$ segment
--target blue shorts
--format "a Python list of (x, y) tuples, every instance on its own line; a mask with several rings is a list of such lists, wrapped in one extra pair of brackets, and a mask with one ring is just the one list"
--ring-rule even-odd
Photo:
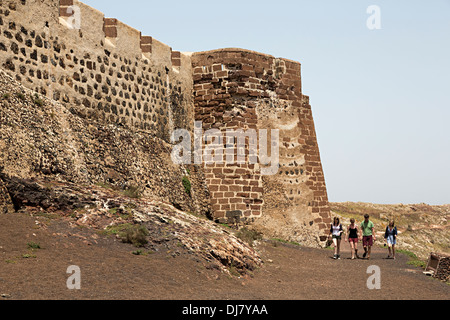
[(396, 245), (396, 238), (395, 240), (394, 236), (388, 236), (386, 239), (388, 244), (391, 245)]

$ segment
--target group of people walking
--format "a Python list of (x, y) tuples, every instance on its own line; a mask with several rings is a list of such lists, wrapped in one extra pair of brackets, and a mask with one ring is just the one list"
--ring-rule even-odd
[[(372, 246), (376, 240), (373, 221), (370, 221), (370, 217), (367, 213), (364, 217), (364, 221), (358, 226), (354, 218), (350, 220), (350, 224), (345, 232), (339, 218), (335, 217), (331, 226), (329, 238), (333, 241), (334, 247), (334, 259), (340, 259), (340, 252), (341, 242), (343, 238), (349, 243), (351, 248), (352, 260), (361, 258), (358, 254), (358, 243), (362, 241), (364, 252), (362, 258), (365, 259), (370, 259)], [(395, 259), (395, 248), (397, 241), (397, 229), (394, 221), (390, 221), (388, 226), (386, 229), (384, 237), (389, 250), (388, 259)]]

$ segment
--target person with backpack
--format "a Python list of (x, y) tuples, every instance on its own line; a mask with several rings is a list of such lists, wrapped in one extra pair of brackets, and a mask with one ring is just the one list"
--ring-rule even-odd
[(351, 224), (348, 226), (347, 231), (348, 238), (345, 240), (349, 242), (351, 249), (352, 257), (351, 259), (353, 260), (357, 258), (359, 259), (358, 252), (358, 227), (355, 222), (355, 219), (352, 218), (350, 221)]
[(398, 233), (397, 228), (394, 221), (390, 221), (390, 222), (386, 229), (385, 234), (385, 239), (387, 243), (389, 251), (388, 259), (394, 259), (395, 261), (395, 248), (397, 241), (397, 235)]
[(330, 229), (330, 233), (329, 237), (331, 237), (334, 245), (334, 254), (333, 259), (338, 260), (336, 259), (340, 259), (340, 247), (342, 238), (343, 228), (340, 222), (339, 218), (335, 217), (332, 224)]

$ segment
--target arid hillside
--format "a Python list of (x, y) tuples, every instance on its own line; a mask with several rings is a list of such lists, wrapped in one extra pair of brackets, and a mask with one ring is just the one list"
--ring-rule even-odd
[(347, 202), (343, 203), (330, 203), (331, 208), (334, 216), (341, 217), (344, 225), (348, 225), (351, 218), (355, 218), (357, 222), (362, 223), (364, 214), (368, 213), (375, 224), (375, 228), (379, 238), (378, 245), (384, 245), (384, 232), (390, 220), (394, 220), (399, 231), (398, 244), (398, 249), (409, 251), (415, 254), (422, 260), (427, 260), (431, 252), (440, 252), (450, 254), (450, 230), (448, 222), (450, 218), (450, 205), (433, 206), (425, 204), (404, 205), (406, 204), (387, 205), (364, 203), (357, 203)]

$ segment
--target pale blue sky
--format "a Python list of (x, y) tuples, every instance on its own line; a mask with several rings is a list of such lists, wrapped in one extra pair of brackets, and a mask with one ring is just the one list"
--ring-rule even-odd
[[(387, 1), (373, 0), (269, 1), (265, 0), (193, 1), (84, 0), (83, 2), (105, 13), (106, 17), (113, 17), (169, 45), (178, 51), (201, 51), (229, 47), (246, 48), (302, 62), (303, 90), (311, 99), (330, 201), (359, 201), (379, 203), (420, 203), (439, 204), (450, 203), (450, 0), (393, 0)], [(365, 12), (370, 5), (378, 5), (381, 10), (381, 30), (370, 31), (365, 24), (370, 15)]]

